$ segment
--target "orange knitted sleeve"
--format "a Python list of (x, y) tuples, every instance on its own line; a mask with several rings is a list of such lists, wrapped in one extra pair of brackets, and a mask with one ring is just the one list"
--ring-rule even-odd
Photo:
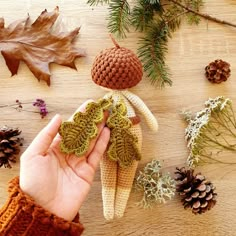
[(9, 198), (3, 207), (0, 211), (0, 235), (13, 236), (64, 236), (68, 235), (73, 236), (79, 236), (83, 231), (83, 226), (79, 222), (79, 218), (78, 214), (72, 222), (67, 221), (49, 212), (38, 205), (34, 201), (31, 197), (24, 193), (22, 191), (19, 186), (19, 176), (10, 181), (8, 190), (9, 194)]

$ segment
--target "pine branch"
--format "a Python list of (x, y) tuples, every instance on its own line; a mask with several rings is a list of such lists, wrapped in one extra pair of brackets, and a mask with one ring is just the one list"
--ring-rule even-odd
[(172, 85), (172, 81), (168, 78), (170, 77), (169, 70), (164, 61), (165, 57), (165, 53), (167, 52), (167, 30), (166, 26), (164, 22), (158, 22), (153, 24), (146, 36), (139, 41), (140, 45), (141, 45), (138, 49), (138, 55), (142, 62), (144, 70), (147, 74), (151, 81), (151, 83), (157, 85), (161, 87), (165, 87), (165, 84)]
[(87, 3), (88, 4), (90, 4), (90, 6), (101, 4), (109, 4), (109, 0), (88, 0)]
[(127, 1), (125, 0), (111, 0), (109, 7), (109, 11), (110, 11), (109, 17), (108, 28), (112, 34), (116, 34), (117, 36), (122, 38), (126, 37), (126, 32), (129, 32), (129, 28), (131, 20), (130, 17), (130, 7)]
[(234, 27), (236, 27), (236, 24), (226, 21), (219, 19), (215, 17), (213, 17), (207, 14), (201, 13), (190, 8), (175, 0), (168, 0), (171, 2), (181, 7), (187, 11), (188, 12), (192, 13), (208, 20), (213, 21), (217, 23), (228, 25)]
[(132, 13), (132, 25), (136, 27), (136, 30), (143, 31), (144, 31), (147, 29), (148, 25), (153, 19), (155, 14), (158, 12), (160, 15), (163, 10), (162, 7), (159, 3), (159, 2), (154, 4), (150, 1), (144, 0), (138, 0), (137, 5), (134, 6)]
[[(187, 6), (193, 10), (199, 12), (201, 6), (202, 8), (203, 4), (203, 1), (201, 0), (186, 0), (185, 3), (186, 7)], [(197, 15), (193, 13), (189, 12), (187, 12), (186, 16), (187, 20), (190, 25), (193, 24), (194, 24), (198, 25), (201, 19), (202, 18)]]
[[(179, 18), (187, 12), (185, 11), (180, 11), (180, 12), (172, 7), (166, 11), (162, 18), (156, 21), (149, 25), (149, 29), (146, 33), (146, 37), (142, 38), (139, 43), (141, 45), (138, 49), (138, 55), (142, 62), (144, 70), (147, 74), (151, 81), (151, 83), (162, 88), (166, 85), (172, 86), (172, 82), (170, 78), (170, 74), (168, 66), (165, 63), (165, 55), (168, 50), (167, 44), (168, 42), (168, 38), (171, 38), (171, 33), (175, 31), (179, 27), (181, 22)], [(172, 16), (172, 18), (169, 17)]]

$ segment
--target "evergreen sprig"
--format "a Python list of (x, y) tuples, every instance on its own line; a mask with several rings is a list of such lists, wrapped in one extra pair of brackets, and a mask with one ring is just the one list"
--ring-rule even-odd
[(110, 1), (109, 10), (108, 27), (108, 28), (112, 34), (114, 34), (119, 37), (123, 37), (122, 38), (126, 37), (126, 32), (129, 32), (130, 20), (131, 22), (130, 15), (130, 7), (128, 2), (126, 1), (128, 0), (122, 0), (118, 1), (116, 0), (112, 0)]
[(142, 61), (144, 70), (147, 74), (153, 84), (158, 82), (161, 88), (166, 84), (172, 85), (172, 81), (170, 79), (170, 75), (169, 70), (165, 62), (165, 54), (167, 51), (167, 40), (169, 31), (167, 26), (164, 21), (152, 23), (152, 27), (149, 25), (149, 30), (145, 38), (141, 38), (139, 42), (140, 46), (138, 49), (138, 55)]
[(167, 52), (167, 48), (168, 40), (171, 36), (173, 32), (179, 28), (182, 19), (186, 19), (189, 24), (197, 24), (200, 22), (200, 18), (204, 18), (221, 24), (229, 25), (236, 28), (236, 25), (232, 23), (218, 19), (207, 14), (198, 12), (203, 4), (203, 0), (168, 0), (164, 1), (158, 0), (138, 0), (131, 2), (134, 3), (132, 9), (129, 5), (128, 0), (88, 0), (89, 4), (94, 5), (100, 3), (109, 5), (108, 27), (111, 33), (112, 33), (119, 37), (125, 37), (130, 28), (133, 27), (138, 31), (143, 32), (144, 34), (139, 41), (138, 54), (142, 62), (147, 75), (150, 79), (152, 84), (162, 87), (166, 85), (172, 85), (171, 78), (168, 67), (165, 63), (165, 56)]
[[(172, 86), (172, 82), (170, 78), (170, 74), (168, 66), (165, 63), (165, 56), (168, 50), (167, 44), (168, 42), (168, 38), (170, 38), (172, 33), (179, 27), (181, 22), (180, 17), (182, 14), (182, 10), (176, 9), (175, 5), (164, 12), (159, 18), (154, 20), (148, 27), (146, 31), (146, 35), (139, 41), (140, 45), (138, 49), (138, 55), (141, 60), (143, 64), (144, 70), (147, 74), (151, 81), (151, 83), (157, 85), (162, 88), (167, 84)], [(172, 16), (172, 18), (169, 17)]]
[(111, 1), (107, 0), (88, 0), (88, 2), (87, 3), (91, 5), (91, 6), (101, 4), (107, 4)]
[(162, 13), (162, 6), (159, 4), (155, 4), (150, 2), (149, 4), (147, 0), (138, 0), (137, 3), (138, 4), (134, 6), (131, 16), (132, 21), (132, 25), (137, 29), (135, 30), (144, 31), (148, 28), (149, 22), (150, 24), (153, 20), (156, 13), (158, 12), (159, 14)]
[[(185, 4), (195, 11), (198, 12), (199, 12), (201, 6), (202, 7), (203, 5), (203, 1), (201, 0), (187, 0)], [(188, 13), (187, 15), (186, 13), (186, 17), (189, 24), (199, 24), (200, 21), (200, 17), (197, 15), (193, 13), (189, 12)]]

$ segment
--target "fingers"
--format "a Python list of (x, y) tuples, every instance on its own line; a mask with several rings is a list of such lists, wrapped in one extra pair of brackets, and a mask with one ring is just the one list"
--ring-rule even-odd
[(97, 141), (101, 133), (105, 126), (107, 118), (108, 118), (109, 114), (108, 110), (107, 112), (106, 110), (104, 113), (104, 118), (102, 122), (97, 125), (98, 130), (98, 134), (97, 134), (96, 138), (92, 139), (90, 142), (89, 148), (85, 155), (86, 157), (90, 155), (90, 154), (94, 148)]
[(35, 155), (39, 154), (44, 155), (47, 151), (54, 139), (58, 132), (58, 130), (61, 124), (62, 120), (61, 121), (61, 116), (57, 114), (52, 119), (47, 125), (47, 126), (42, 129), (38, 134), (30, 145), (25, 152), (31, 155)]
[(99, 136), (95, 145), (92, 151), (88, 157), (87, 159), (87, 163), (95, 170), (96, 170), (99, 164), (100, 160), (106, 149), (110, 138), (110, 131), (106, 126), (101, 132), (100, 136)]
[(90, 185), (91, 185), (94, 178), (95, 172), (99, 164), (101, 157), (105, 151), (110, 137), (110, 131), (106, 126), (101, 132), (100, 136), (99, 136), (91, 153), (87, 158), (87, 163), (86, 161), (86, 157), (82, 157), (78, 158), (79, 157), (72, 158), (75, 156), (71, 156), (68, 164), (74, 171), (77, 176), (78, 176)]

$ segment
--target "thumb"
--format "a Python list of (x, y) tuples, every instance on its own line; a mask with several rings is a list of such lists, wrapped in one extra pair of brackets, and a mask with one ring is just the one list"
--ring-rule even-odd
[(38, 154), (43, 155), (47, 152), (56, 135), (57, 134), (62, 121), (61, 116), (57, 114), (52, 119), (47, 125), (47, 126), (42, 129), (38, 134), (30, 145), (25, 152), (25, 154), (36, 155)]

